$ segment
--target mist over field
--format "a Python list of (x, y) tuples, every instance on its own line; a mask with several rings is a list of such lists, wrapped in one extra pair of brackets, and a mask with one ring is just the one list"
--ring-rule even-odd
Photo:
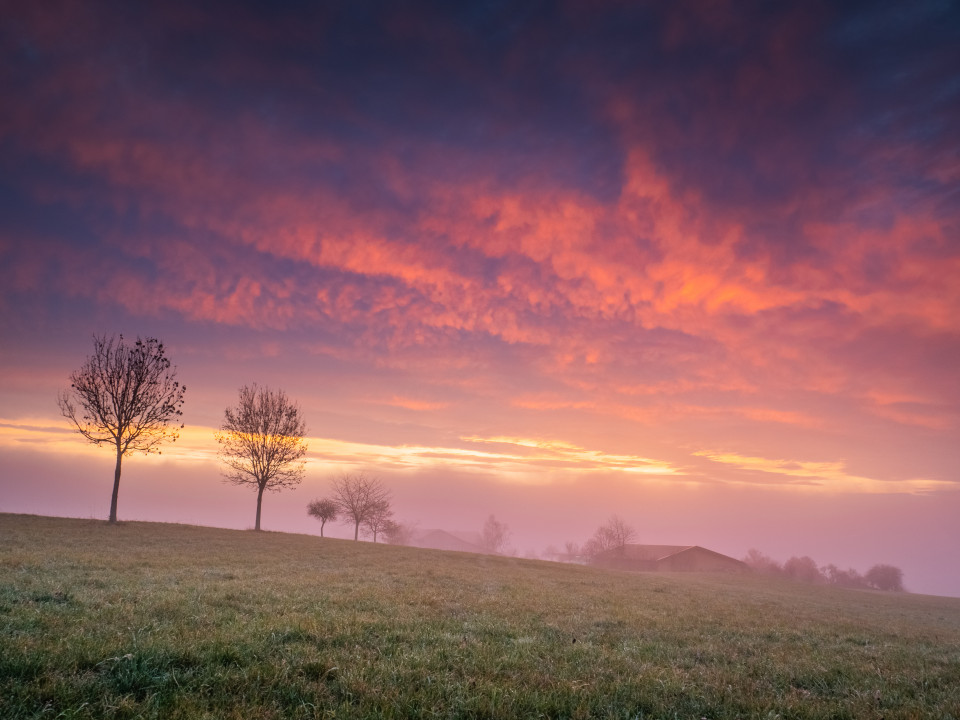
[(487, 555), (390, 546), (284, 533), (253, 533), (160, 523), (122, 523), (0, 514), (0, 631), (5, 643), (0, 665), (0, 716), (13, 719), (54, 713), (78, 718), (163, 717), (309, 718), (420, 717), (427, 713), (449, 717), (798, 717), (951, 717), (960, 701), (960, 600), (799, 584), (754, 573), (637, 573)]
[[(435, 528), (479, 534), (491, 513), (510, 527), (507, 551), (520, 557), (543, 557), (550, 546), (561, 551), (568, 540), (582, 545), (612, 514), (619, 514), (637, 530), (636, 543), (699, 545), (741, 560), (751, 548), (782, 562), (793, 556), (810, 556), (822, 566), (830, 564), (863, 572), (881, 562), (903, 569), (905, 587), (910, 592), (960, 597), (960, 583), (951, 560), (955, 546), (952, 519), (960, 508), (943, 503), (932, 513), (924, 497), (905, 503), (902, 498), (849, 497), (825, 509), (817, 498), (795, 503), (787, 513), (773, 494), (765, 511), (743, 506), (746, 497), (703, 492), (675, 501), (667, 492), (629, 491), (635, 505), (618, 505), (625, 489), (616, 485), (604, 494), (573, 484), (559, 491), (554, 486), (528, 486), (519, 491), (494, 479), (480, 484), (473, 478), (438, 473), (424, 477), (385, 474), (396, 517), (423, 530)], [(253, 528), (254, 493), (222, 484), (216, 462), (182, 466), (159, 458), (135, 458), (128, 464), (126, 483), (121, 486), (121, 520), (187, 523), (243, 530)], [(22, 483), (5, 493), (4, 511), (105, 519), (112, 477), (109, 454), (89, 456), (82, 461), (37, 463), (31, 455), (10, 453), (7, 472), (16, 477), (45, 477), (44, 482)], [(329, 476), (309, 477), (297, 490), (267, 495), (264, 501), (263, 530), (319, 535), (320, 523), (305, 512), (309, 500), (329, 495)], [(325, 537), (352, 538), (352, 526), (334, 520), (325, 524)], [(935, 533), (930, 528), (931, 516), (942, 529)], [(811, 529), (809, 517), (817, 517), (817, 525)]]

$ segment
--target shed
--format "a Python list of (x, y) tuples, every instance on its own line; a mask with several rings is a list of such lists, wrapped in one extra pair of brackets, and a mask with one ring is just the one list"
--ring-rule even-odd
[(615, 569), (642, 571), (729, 572), (744, 572), (749, 570), (748, 566), (739, 560), (699, 546), (656, 545), (628, 544), (621, 547), (605, 551), (594, 558), (594, 564)]

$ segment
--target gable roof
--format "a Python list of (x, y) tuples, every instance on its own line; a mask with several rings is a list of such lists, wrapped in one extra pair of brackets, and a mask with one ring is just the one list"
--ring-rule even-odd
[(657, 561), (698, 546), (680, 545), (660, 545), (628, 544), (620, 548), (613, 548), (602, 554), (610, 554), (631, 559), (653, 561)]
[(620, 547), (607, 550), (597, 555), (593, 561), (603, 563), (637, 563), (650, 567), (670, 563), (671, 559), (681, 556), (688, 558), (692, 555), (702, 557), (707, 556), (731, 565), (747, 567), (743, 562), (729, 556), (695, 545), (659, 545), (627, 544)]

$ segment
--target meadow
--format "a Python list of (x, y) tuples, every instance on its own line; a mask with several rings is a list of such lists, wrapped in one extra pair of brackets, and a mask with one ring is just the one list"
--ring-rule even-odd
[(0, 718), (887, 718), (960, 718), (960, 599), (802, 585), (765, 577), (630, 573), (512, 558), (422, 550), (300, 535), (133, 522), (110, 526), (101, 521), (0, 514)]

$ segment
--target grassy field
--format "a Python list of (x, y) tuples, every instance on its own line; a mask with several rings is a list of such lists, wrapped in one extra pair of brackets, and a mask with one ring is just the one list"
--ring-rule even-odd
[(5, 718), (351, 718), (462, 717), (761, 718), (960, 718), (960, 600), (807, 586), (763, 578), (621, 573), (536, 561), (411, 549), (279, 533), (258, 533), (150, 523), (126, 523), (112, 527), (102, 522), (0, 514), (0, 717)]

